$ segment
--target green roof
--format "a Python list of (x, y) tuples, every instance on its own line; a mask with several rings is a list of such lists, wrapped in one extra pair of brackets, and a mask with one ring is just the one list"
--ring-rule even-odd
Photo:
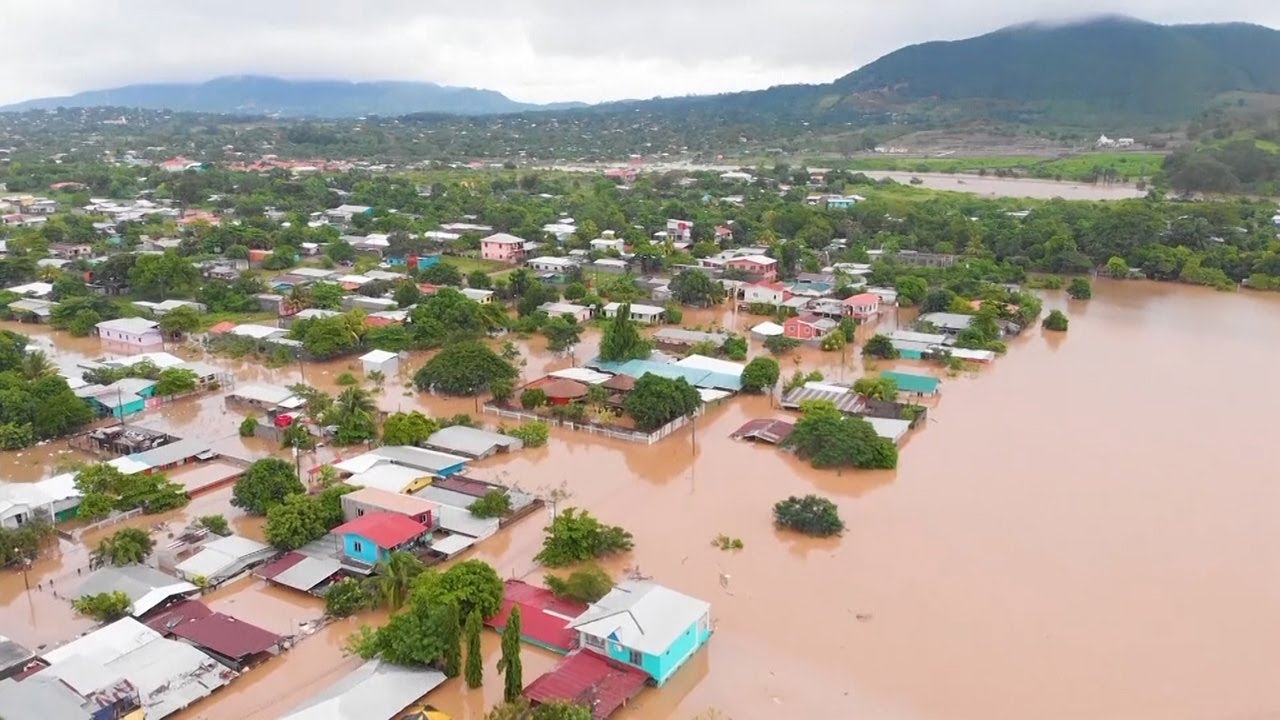
[(941, 382), (939, 378), (929, 376), (887, 371), (880, 373), (880, 377), (893, 380), (897, 385), (899, 391), (908, 393), (931, 394), (936, 393)]

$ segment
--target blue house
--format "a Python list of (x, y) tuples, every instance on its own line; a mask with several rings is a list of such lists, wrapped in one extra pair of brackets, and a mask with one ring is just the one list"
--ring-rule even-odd
[(145, 411), (147, 399), (154, 396), (155, 381), (142, 378), (124, 378), (108, 386), (89, 385), (75, 391), (77, 395), (87, 400), (100, 416), (110, 415), (120, 418)]
[(407, 516), (390, 512), (368, 513), (335, 528), (333, 532), (342, 538), (344, 557), (369, 566), (375, 565), (391, 552), (412, 547), (430, 532), (427, 527)]
[(711, 635), (710, 604), (648, 581), (627, 581), (618, 585), (568, 626), (579, 633), (580, 646), (646, 672), (661, 687), (700, 648), (706, 644)]

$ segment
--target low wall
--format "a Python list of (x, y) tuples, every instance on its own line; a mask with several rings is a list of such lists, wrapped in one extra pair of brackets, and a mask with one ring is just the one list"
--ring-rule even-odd
[[(651, 433), (646, 433), (590, 423), (580, 423), (497, 406), (490, 404), (484, 404), (483, 413), (496, 415), (501, 418), (517, 419), (521, 421), (536, 420), (552, 425), (626, 441), (651, 445), (668, 436), (689, 423), (689, 418), (681, 417)], [(703, 413), (700, 408), (694, 415)]]

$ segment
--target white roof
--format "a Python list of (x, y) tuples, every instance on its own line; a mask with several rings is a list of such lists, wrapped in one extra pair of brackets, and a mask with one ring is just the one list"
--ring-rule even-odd
[(83, 496), (78, 489), (75, 482), (76, 473), (64, 473), (30, 484), (55, 502)]
[(494, 291), (474, 288), (463, 288), (460, 292), (466, 297), (475, 301), (480, 301), (489, 298), (494, 295)]
[(742, 260), (752, 262), (758, 264), (763, 264), (767, 265), (777, 263), (776, 259), (764, 255), (756, 254), (748, 255), (733, 257), (728, 259), (727, 262)]
[(745, 364), (694, 354), (677, 361), (674, 365), (682, 367), (686, 367), (740, 377), (745, 369)]
[[(499, 520), (495, 518), (480, 518), (473, 515), (468, 508), (437, 502), (439, 510), (439, 522), (442, 529), (452, 533), (459, 534), (478, 539), (484, 539), (496, 533), (499, 528)], [(423, 490), (428, 491), (435, 489), (429, 486)], [(418, 497), (427, 497), (419, 493)]]
[(903, 330), (895, 330), (889, 336), (891, 340), (932, 344), (941, 344), (948, 340), (946, 336), (941, 334), (925, 333)]
[(398, 358), (398, 353), (375, 349), (363, 355), (359, 358), (361, 361), (381, 364), (393, 359)]
[(989, 350), (982, 350), (948, 347), (947, 350), (951, 356), (959, 359), (983, 362), (992, 362), (996, 357), (996, 352)]
[(122, 473), (127, 475), (146, 471), (152, 468), (150, 464), (136, 460), (128, 456), (123, 456), (106, 462), (117, 469)]
[(33, 483), (7, 483), (0, 483), (0, 518), (6, 517), (10, 512), (15, 510), (19, 512), (29, 508), (35, 508), (49, 505), (55, 500)]
[(522, 245), (526, 242), (524, 239), (505, 233), (496, 233), (482, 239), (481, 243), (514, 244)]
[(570, 267), (575, 266), (579, 263), (570, 258), (551, 256), (541, 256), (527, 261), (528, 264), (532, 265), (536, 264), (557, 266), (562, 267)]
[(550, 372), (548, 376), (571, 380), (591, 385), (600, 384), (608, 380), (612, 376), (608, 374), (581, 367), (572, 367)]
[(753, 327), (750, 332), (765, 336), (776, 336), (785, 334), (785, 328), (778, 324), (769, 321), (765, 321)]
[(293, 393), (286, 388), (282, 387), (262, 384), (245, 384), (237, 387), (228, 393), (231, 396), (272, 404), (280, 404), (293, 397)]
[(592, 636), (611, 639), (628, 648), (652, 655), (662, 656), (678, 637), (710, 612), (710, 604), (649, 581), (625, 581), (617, 586), (568, 626)]
[(910, 421), (904, 420), (866, 416), (862, 418), (869, 423), (879, 436), (883, 438), (889, 439), (896, 444), (904, 437), (910, 428)]
[(103, 360), (102, 364), (119, 368), (131, 367), (143, 362), (150, 362), (161, 370), (185, 363), (183, 359), (167, 352), (148, 352), (113, 359)]
[(53, 285), (49, 283), (41, 282), (33, 282), (25, 284), (11, 287), (6, 290), (21, 295), (26, 295), (43, 296), (52, 293)]
[(344, 284), (352, 284), (361, 286), (373, 281), (375, 279), (361, 275), (347, 274), (334, 279), (338, 282)]
[(700, 400), (705, 403), (710, 403), (725, 399), (733, 395), (730, 392), (712, 388), (697, 388)]
[(205, 544), (200, 551), (175, 566), (174, 570), (186, 577), (201, 577), (212, 579), (235, 571), (240, 567), (253, 560), (254, 556), (270, 554), (271, 547), (241, 536), (231, 535)]
[(161, 637), (159, 633), (132, 618), (123, 618), (50, 651), (44, 652), (44, 657), (52, 666), (77, 654), (104, 665)]
[(289, 275), (296, 275), (299, 277), (322, 278), (326, 278), (333, 274), (333, 270), (325, 270), (321, 268), (302, 267), (289, 270)]
[[(347, 484), (358, 487), (371, 487), (397, 493), (401, 492), (408, 486), (425, 477), (432, 477), (433, 473), (429, 471), (392, 464), (385, 461), (377, 461), (371, 466), (342, 481)], [(342, 466), (353, 461), (347, 461), (334, 466), (340, 470), (346, 470)], [(352, 460), (361, 460), (356, 458)]]
[(330, 684), (292, 712), (284, 716), (284, 720), (390, 720), (425, 694), (430, 692), (445, 682), (445, 674), (435, 670), (397, 666), (378, 660), (371, 660), (336, 682)]
[[(632, 303), (630, 309), (633, 314), (648, 315), (654, 315), (665, 312), (665, 308), (642, 304), (636, 304)], [(605, 310), (609, 312), (615, 312), (620, 308), (622, 304), (617, 302), (612, 302), (604, 306)]]
[(280, 335), (286, 332), (280, 328), (249, 323), (235, 326), (229, 332), (236, 335), (260, 339), (265, 339), (275, 335)]
[(121, 318), (99, 322), (96, 326), (99, 330), (112, 330), (137, 334), (145, 333), (159, 326), (156, 321), (141, 318), (133, 317), (131, 318)]
[(442, 538), (431, 543), (431, 549), (444, 555), (450, 557), (470, 547), (476, 543), (478, 539), (459, 534), (454, 534)]

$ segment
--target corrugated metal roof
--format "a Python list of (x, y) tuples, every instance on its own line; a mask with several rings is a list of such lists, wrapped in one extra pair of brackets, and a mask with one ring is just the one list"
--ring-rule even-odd
[(523, 448), (523, 443), (517, 438), (486, 430), (459, 425), (455, 425), (438, 430), (430, 436), (425, 444), (443, 451), (471, 457), (484, 457), (503, 448), (510, 450)]
[(710, 612), (710, 603), (683, 594), (659, 584), (647, 581), (623, 581), (573, 622), (570, 626), (594, 637), (611, 639), (627, 647), (655, 656), (662, 656), (680, 635)]
[(782, 399), (780, 403), (782, 407), (790, 409), (798, 409), (802, 402), (814, 400), (828, 401), (833, 403), (837, 409), (846, 414), (857, 414), (865, 408), (865, 403), (859, 396), (850, 392), (844, 392), (806, 387), (801, 387), (788, 392)]
[(283, 720), (389, 720), (420, 698), (445, 682), (446, 676), (438, 671), (397, 666), (377, 660), (371, 660), (315, 695), (288, 715)]
[(729, 375), (697, 368), (646, 360), (632, 360), (620, 363), (603, 361), (597, 358), (585, 363), (588, 367), (615, 374), (625, 374), (639, 379), (646, 373), (672, 379), (684, 379), (696, 387), (701, 387), (737, 391), (741, 390), (742, 384), (740, 376)]
[(281, 641), (281, 637), (264, 629), (222, 613), (212, 613), (206, 616), (184, 621), (170, 629), (173, 634), (228, 658), (239, 659), (265, 652), (278, 645)]
[(936, 393), (942, 380), (936, 377), (889, 371), (880, 372), (880, 377), (893, 380), (897, 385), (898, 390), (902, 392), (928, 394)]
[(21, 682), (10, 679), (0, 680), (0, 708), (4, 708), (5, 717), (11, 720), (90, 720), (91, 714), (82, 708), (83, 699), (55, 679), (41, 677), (42, 672)]
[(650, 677), (642, 670), (611, 661), (590, 651), (579, 651), (568, 656), (553, 670), (537, 678), (524, 690), (523, 695), (532, 701), (542, 703), (557, 701), (580, 702), (590, 698), (593, 720), (604, 720), (643, 689)]
[(128, 565), (120, 567), (107, 566), (94, 571), (80, 584), (76, 592), (76, 597), (111, 592), (123, 592), (133, 604), (132, 610), (133, 614), (143, 614), (170, 597), (196, 592), (198, 588), (190, 583), (147, 566), (139, 565)]

